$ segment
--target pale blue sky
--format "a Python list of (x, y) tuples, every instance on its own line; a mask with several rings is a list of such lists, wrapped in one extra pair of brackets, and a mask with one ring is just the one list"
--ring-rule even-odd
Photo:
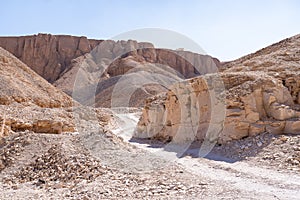
[(41, 33), (83, 35), (91, 38), (108, 39), (125, 32), (143, 28), (158, 28), (171, 30), (184, 35), (193, 40), (198, 44), (209, 54), (223, 60), (231, 60), (252, 52), (285, 38), (300, 33), (300, 1), (296, 0), (187, 0), (153, 0), (149, 1), (143, 0), (88, 0), (84, 1), (72, 0), (9, 0), (0, 4), (0, 36), (15, 35), (24, 35)]

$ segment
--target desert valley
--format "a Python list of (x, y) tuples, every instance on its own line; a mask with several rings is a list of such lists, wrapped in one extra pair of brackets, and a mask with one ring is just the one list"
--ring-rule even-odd
[(299, 199), (300, 195), (300, 34), (290, 37), (235, 60), (225, 62), (213, 57), (179, 49), (156, 48), (153, 43), (133, 40), (99, 40), (67, 35), (38, 34), (18, 37), (0, 37), (0, 199), (271, 199)]

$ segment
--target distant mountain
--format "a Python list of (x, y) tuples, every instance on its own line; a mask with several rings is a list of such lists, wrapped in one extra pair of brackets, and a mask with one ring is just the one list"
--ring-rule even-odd
[(68, 68), (74, 58), (76, 58), (90, 52), (93, 48), (99, 44), (103, 40), (92, 40), (85, 37), (80, 37), (65, 35), (38, 34), (38, 35), (15, 37), (0, 37), (0, 46), (15, 55), (19, 59), (26, 64), (36, 72), (47, 80), (51, 83), (58, 79), (61, 73)]
[[(128, 91), (127, 89), (132, 90), (136, 90), (132, 96), (129, 104), (132, 106), (142, 106), (144, 103), (144, 99), (153, 95), (167, 90), (168, 86), (181, 80), (212, 72), (216, 72), (221, 65), (218, 59), (205, 55), (198, 54), (181, 50), (157, 49), (151, 43), (139, 42), (131, 40), (126, 41), (98, 40), (91, 40), (84, 37), (67, 36), (61, 35), (39, 34), (38, 35), (17, 37), (0, 37), (0, 46), (7, 50), (13, 54), (41, 76), (77, 100), (84, 104), (90, 105), (94, 104), (98, 107), (111, 107), (111, 103), (112, 94), (116, 95), (113, 99), (122, 99), (123, 94), (115, 92), (117, 90)], [(114, 89), (119, 80), (125, 81), (128, 78), (136, 84), (133, 89), (131, 82), (119, 84), (123, 87)], [(160, 78), (154, 75), (160, 74)], [(76, 85), (74, 80), (81, 80), (76, 82)], [(73, 94), (74, 89), (77, 91)]]

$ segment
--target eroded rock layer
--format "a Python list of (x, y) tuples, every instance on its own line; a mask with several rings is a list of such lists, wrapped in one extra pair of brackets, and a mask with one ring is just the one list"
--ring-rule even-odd
[(293, 100), (296, 104), (300, 104), (300, 93), (299, 95), (300, 87), (300, 36), (299, 34), (292, 37), (283, 40), (279, 42), (267, 47), (260, 50), (256, 52), (240, 58), (236, 60), (227, 63), (219, 70), (226, 72), (235, 72), (239, 71), (243, 72), (252, 71), (257, 71), (264, 72), (282, 81), (283, 85), (288, 88), (293, 98)]
[[(176, 82), (203, 74), (217, 72), (220, 65), (218, 60), (207, 55), (202, 55), (190, 52), (169, 50), (167, 49), (156, 49), (151, 43), (139, 42), (131, 40), (127, 41), (117, 41), (105, 40), (87, 55), (74, 59), (70, 68), (53, 84), (80, 102), (85, 105), (95, 105), (99, 107), (124, 106), (144, 106), (144, 99), (158, 93), (165, 91), (171, 85)], [(129, 104), (113, 105), (112, 101), (122, 98), (131, 94), (133, 95)], [(135, 91), (134, 95), (129, 90)], [(122, 89), (115, 86), (122, 86)]]
[(239, 139), (249, 136), (265, 132), (278, 133), (300, 133), (300, 125), (299, 121), (300, 113), (295, 107), (293, 99), (288, 90), (280, 80), (261, 72), (230, 72), (225, 73), (206, 75), (191, 79), (174, 85), (166, 95), (157, 96), (153, 98), (149, 99), (144, 109), (136, 130), (135, 137), (157, 138), (167, 139), (171, 138), (177, 142), (182, 142), (192, 140), (203, 140), (206, 136), (211, 140), (218, 140), (219, 144), (230, 140)]
[[(149, 99), (139, 123), (136, 133), (136, 137), (157, 137), (166, 139), (170, 137), (180, 142), (187, 140), (202, 140), (206, 135), (212, 140), (218, 139), (220, 143), (230, 140), (239, 139), (264, 132), (279, 134), (285, 133), (290, 134), (300, 134), (300, 128), (299, 114), (300, 102), (300, 35), (295, 35), (265, 48), (236, 60), (222, 64), (219, 69), (222, 73), (218, 74), (202, 76), (176, 84), (164, 97), (164, 95)], [(223, 86), (206, 84), (210, 76), (221, 77)], [(217, 94), (222, 97), (224, 101), (224, 105), (215, 109), (217, 105), (213, 97)], [(217, 93), (213, 90), (224, 90)], [(225, 116), (222, 111), (225, 106)], [(221, 122), (224, 127), (220, 129)]]
[(80, 37), (63, 35), (37, 34), (39, 35), (16, 37), (0, 37), (0, 46), (16, 56), (19, 59), (31, 68), (41, 76), (51, 83), (58, 79), (61, 73), (68, 68), (72, 60), (78, 57), (90, 52), (94, 47), (101, 43), (102, 40), (92, 40), (85, 37)]
[(79, 130), (81, 122), (78, 122), (79, 119), (89, 121), (94, 120), (96, 124), (101, 123), (101, 127), (110, 120), (110, 115), (108, 111), (94, 109), (93, 112), (92, 110), (81, 106), (70, 97), (63, 92), (56, 88), (36, 73), (10, 53), (0, 47), (0, 138), (8, 135), (13, 132), (28, 131), (32, 131), (38, 133), (52, 133), (57, 134), (65, 132), (74, 132)]
[[(146, 71), (146, 73), (156, 73), (160, 74), (164, 70), (163, 74), (169, 76), (177, 76), (174, 80), (176, 81), (197, 76), (201, 74), (216, 72), (220, 66), (220, 62), (215, 58), (205, 55), (180, 50), (176, 51), (167, 49), (157, 49), (150, 43), (131, 40), (125, 41), (101, 40), (92, 40), (85, 37), (79, 37), (63, 35), (37, 34), (39, 35), (16, 37), (0, 37), (0, 47), (2, 47), (10, 52), (41, 76), (77, 100), (86, 105), (90, 105), (94, 104), (98, 107), (111, 107), (111, 103), (112, 95), (115, 85), (122, 76), (131, 73), (130, 78), (141, 77), (135, 72), (140, 71)], [(129, 106), (142, 106), (144, 103), (143, 99), (163, 91), (169, 84), (160, 87), (161, 81), (156, 83), (158, 86), (153, 87), (153, 82), (151, 77), (151, 86), (142, 86), (135, 88), (136, 91)], [(74, 95), (72, 94), (74, 90), (79, 91)]]

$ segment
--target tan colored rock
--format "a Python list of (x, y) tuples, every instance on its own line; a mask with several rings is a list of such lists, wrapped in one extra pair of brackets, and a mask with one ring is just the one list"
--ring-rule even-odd
[(63, 126), (62, 122), (49, 120), (38, 120), (37, 122), (33, 124), (33, 126), (34, 132), (41, 133), (53, 133), (58, 134), (62, 133)]
[(76, 132), (77, 131), (74, 124), (63, 124), (62, 128), (62, 132)]
[[(265, 72), (281, 81), (283, 85), (287, 88), (286, 91), (281, 91), (284, 93), (288, 91), (292, 97), (292, 101), (296, 103), (300, 104), (298, 96), (300, 89), (299, 62), (300, 58), (299, 54), (300, 34), (299, 34), (292, 37), (288, 38), (264, 48), (256, 52), (242, 57), (236, 60), (229, 62), (225, 63), (220, 69), (221, 71), (228, 72), (234, 72), (241, 71), (239, 72), (256, 71)], [(282, 96), (284, 99), (284, 95)]]
[(284, 130), (286, 126), (286, 122), (284, 121), (267, 121), (266, 124), (266, 131), (270, 133), (276, 134), (280, 134), (284, 133)]
[(291, 134), (300, 134), (300, 122), (299, 120), (297, 121), (286, 121), (286, 125), (284, 129), (284, 133)]
[(257, 135), (266, 131), (266, 129), (265, 124), (261, 123), (262, 124), (258, 123), (254, 123), (256, 124), (250, 124), (249, 131), (249, 136), (253, 136)]
[(278, 120), (284, 120), (296, 117), (297, 116), (296, 113), (298, 112), (292, 109), (288, 106), (283, 104), (280, 104), (276, 102), (275, 102), (271, 104), (269, 108), (269, 112), (270, 116), (271, 116)]
[[(216, 98), (211, 97), (215, 95), (214, 90), (220, 90), (218, 81), (209, 87), (204, 83), (216, 75), (206, 75), (191, 79), (174, 85), (165, 97), (159, 96), (148, 100), (136, 130), (135, 137), (164, 138), (162, 139), (172, 138), (174, 142), (181, 142), (197, 140), (202, 140), (207, 137), (211, 141), (217, 140), (221, 143), (232, 140), (237, 140), (249, 136), (257, 135), (266, 131), (277, 134), (282, 133), (288, 130), (292, 132), (298, 132), (297, 124), (293, 124), (292, 130), (285, 128), (289, 125), (283, 120), (288, 120), (297, 117), (298, 112), (292, 109), (293, 104), (292, 97), (287, 91), (280, 81), (263, 73), (221, 73), (220, 76), (224, 84), (224, 90), (220, 92)], [(224, 110), (226, 107), (226, 115), (222, 116), (222, 107), (218, 107), (218, 102), (222, 102), (222, 96), (225, 97), (224, 102)], [(217, 126), (222, 126), (222, 129), (218, 129)], [(214, 132), (209, 131), (214, 130)]]
[(33, 129), (33, 124), (31, 123), (19, 121), (16, 121), (11, 124), (11, 129), (16, 132), (20, 131), (31, 130)]
[(11, 126), (4, 125), (2, 124), (0, 131), (0, 138), (3, 137), (8, 136), (12, 131), (10, 127)]
[[(0, 90), (0, 105), (8, 105), (14, 103), (19, 103), (25, 105), (35, 104), (41, 107), (68, 107), (73, 105), (73, 100), (67, 95), (52, 85), (42, 78), (27, 66), (16, 58), (10, 53), (0, 47), (0, 88), (4, 88)], [(6, 62), (3, 62), (3, 58), (5, 58)]]

